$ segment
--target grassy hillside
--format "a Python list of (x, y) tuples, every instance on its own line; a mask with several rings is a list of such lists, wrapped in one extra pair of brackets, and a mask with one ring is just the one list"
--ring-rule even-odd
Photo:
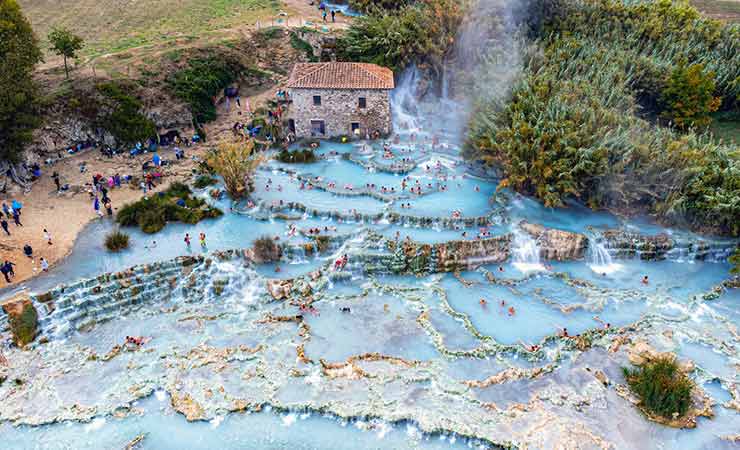
[(249, 25), (275, 16), (281, 6), (280, 0), (158, 0), (154, 1), (136, 0), (18, 0), (23, 12), (30, 20), (35, 31), (42, 40), (53, 26), (65, 26), (86, 39), (87, 44), (83, 52), (86, 58), (152, 44), (159, 44), (169, 41), (194, 39), (203, 35), (234, 27)]
[(740, 0), (692, 0), (691, 2), (696, 8), (707, 16), (716, 19), (722, 20), (728, 22), (740, 23)]

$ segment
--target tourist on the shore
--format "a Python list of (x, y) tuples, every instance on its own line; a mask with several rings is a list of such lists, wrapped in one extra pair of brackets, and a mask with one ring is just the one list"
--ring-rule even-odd
[(42, 271), (47, 272), (49, 268), (49, 265), (46, 259), (42, 257), (40, 260), (40, 264)]
[(21, 222), (20, 221), (20, 212), (15, 210), (13, 210), (13, 219), (16, 226), (23, 226)]
[(100, 217), (104, 216), (100, 210), (100, 202), (97, 195), (94, 197), (93, 206), (94, 210), (96, 214)]
[(104, 205), (107, 215), (111, 216), (113, 215), (112, 204), (109, 198), (107, 200)]
[(6, 233), (9, 237), (11, 235), (8, 228), (8, 222), (3, 218), (1, 219), (0, 220), (0, 225), (2, 228)]
[(6, 261), (1, 267), (0, 265), (0, 273), (1, 271), (7, 283), (11, 283), (12, 282), (9, 275), (9, 268)]
[(32, 259), (33, 257), (33, 250), (30, 244), (26, 243), (23, 248), (24, 253), (27, 257)]
[(50, 233), (45, 227), (43, 230), (44, 235), (44, 239), (47, 241), (48, 245), (52, 245), (52, 237)]
[(54, 171), (51, 177), (53, 180), (56, 186), (57, 192), (61, 191), (61, 188), (60, 177), (58, 173), (59, 172)]
[(4, 267), (6, 267), (8, 272), (11, 277), (13, 277), (15, 276), (14, 269), (15, 263), (12, 262), (8, 260), (7, 259), (4, 263)]
[(18, 216), (19, 215), (21, 214), (22, 207), (22, 203), (15, 199), (13, 199), (11, 205), (14, 215), (17, 211)]

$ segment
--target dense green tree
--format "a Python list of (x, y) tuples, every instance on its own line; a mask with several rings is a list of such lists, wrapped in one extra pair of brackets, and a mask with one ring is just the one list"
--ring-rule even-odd
[(661, 102), (664, 110), (661, 115), (672, 122), (676, 126), (683, 129), (693, 127), (705, 127), (711, 122), (710, 113), (717, 111), (722, 100), (714, 95), (715, 89), (714, 72), (704, 72), (704, 64), (695, 64), (687, 65), (682, 61), (671, 73), (661, 94)]
[(23, 15), (15, 0), (0, 0), (0, 160), (14, 162), (19, 160), (24, 147), (32, 139), (32, 130), (39, 125), (35, 109), (37, 89), (32, 77), (35, 65), (43, 59), (39, 49), (37, 40), (28, 21)]
[(423, 0), (403, 7), (397, 10), (385, 10), (378, 8), (373, 8), (370, 14), (356, 19), (352, 24), (338, 44), (340, 58), (345, 60), (367, 62), (385, 66), (397, 72), (412, 64), (428, 66), (439, 73), (445, 55), (452, 44), (458, 27), (462, 19), (462, 10), (460, 4), (453, 0)]
[(74, 34), (66, 28), (54, 28), (48, 35), (48, 39), (51, 45), (50, 50), (63, 57), (66, 78), (69, 78), (69, 71), (67, 62), (68, 58), (75, 58), (78, 51), (84, 46), (84, 42), (83, 38)]
[(102, 96), (100, 104), (101, 108), (96, 117), (99, 126), (110, 132), (115, 138), (118, 144), (124, 146), (131, 145), (156, 135), (156, 126), (152, 121), (141, 113), (142, 105), (138, 99), (130, 94), (131, 87), (113, 82), (99, 84), (96, 88)]

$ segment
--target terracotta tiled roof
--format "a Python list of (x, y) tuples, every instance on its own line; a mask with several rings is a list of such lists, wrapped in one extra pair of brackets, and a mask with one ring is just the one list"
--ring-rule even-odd
[(348, 89), (391, 89), (395, 87), (394, 83), (393, 72), (389, 69), (374, 64), (345, 62), (326, 62), (324, 63), (300, 63), (295, 65), (288, 82), (288, 88)]

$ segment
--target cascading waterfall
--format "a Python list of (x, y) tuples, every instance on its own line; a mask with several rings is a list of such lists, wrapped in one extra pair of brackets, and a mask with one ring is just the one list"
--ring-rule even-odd
[(592, 271), (606, 275), (617, 271), (621, 269), (622, 265), (614, 262), (612, 257), (604, 243), (594, 238), (589, 238), (588, 264)]
[(513, 265), (522, 272), (529, 272), (533, 271), (544, 270), (545, 268), (541, 261), (539, 248), (535, 240), (530, 236), (515, 228), (513, 231), (513, 236), (512, 249), (511, 253), (513, 258)]

